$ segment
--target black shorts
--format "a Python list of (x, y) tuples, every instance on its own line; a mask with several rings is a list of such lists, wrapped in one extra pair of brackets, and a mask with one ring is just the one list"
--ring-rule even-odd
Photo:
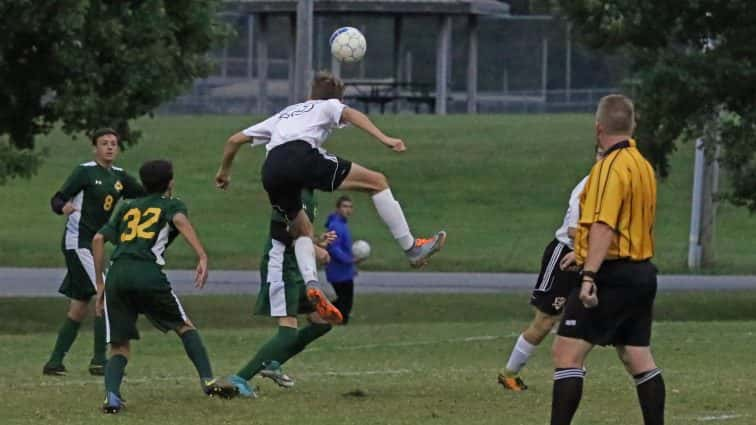
[(621, 345), (646, 347), (650, 345), (653, 305), (657, 289), (657, 269), (650, 261), (636, 262), (624, 260), (604, 261), (597, 275), (596, 282), (598, 290), (598, 306), (590, 309), (585, 308), (579, 298), (580, 288), (575, 288), (570, 295), (558, 331), (559, 336), (582, 339), (595, 345)]
[(548, 315), (555, 316), (560, 314), (572, 289), (578, 287), (580, 283), (580, 277), (577, 272), (565, 271), (561, 270), (559, 265), (564, 256), (573, 251), (568, 246), (555, 239), (545, 248), (543, 255), (541, 269), (536, 284), (532, 293), (530, 303), (540, 311)]
[(351, 162), (314, 148), (305, 141), (298, 140), (285, 143), (272, 149), (268, 154), (262, 166), (262, 183), (269, 197), (272, 206), (286, 215), (290, 220), (294, 219), (302, 207), (301, 190), (305, 188), (331, 192), (338, 188), (351, 170)]

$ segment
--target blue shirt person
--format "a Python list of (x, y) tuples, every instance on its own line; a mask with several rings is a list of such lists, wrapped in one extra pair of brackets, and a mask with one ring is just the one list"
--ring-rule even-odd
[(337, 294), (338, 298), (334, 304), (341, 312), (343, 317), (343, 324), (347, 324), (353, 303), (354, 285), (354, 278), (357, 274), (356, 261), (352, 252), (352, 241), (351, 232), (348, 226), (348, 220), (353, 212), (353, 202), (348, 196), (341, 196), (337, 201), (335, 211), (329, 215), (325, 224), (328, 231), (334, 231), (338, 238), (327, 247), (331, 260), (326, 267), (326, 278), (333, 286)]

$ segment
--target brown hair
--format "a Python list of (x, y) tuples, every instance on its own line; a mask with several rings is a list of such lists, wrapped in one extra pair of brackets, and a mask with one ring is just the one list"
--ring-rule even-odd
[(635, 120), (635, 115), (633, 102), (627, 96), (616, 94), (604, 96), (599, 102), (596, 113), (596, 121), (608, 135), (629, 135), (633, 133), (636, 125)]
[(329, 72), (325, 71), (321, 71), (316, 73), (313, 79), (312, 84), (310, 98), (313, 100), (342, 99), (344, 91), (344, 84), (340, 79)]
[(340, 208), (342, 203), (347, 202), (352, 202), (352, 200), (349, 196), (345, 195), (343, 195), (339, 197), (336, 202), (336, 207), (339, 208)]
[(99, 128), (92, 133), (91, 138), (91, 142), (93, 146), (97, 144), (97, 140), (101, 137), (107, 135), (113, 135), (116, 137), (116, 141), (120, 144), (121, 139), (117, 131), (111, 128)]

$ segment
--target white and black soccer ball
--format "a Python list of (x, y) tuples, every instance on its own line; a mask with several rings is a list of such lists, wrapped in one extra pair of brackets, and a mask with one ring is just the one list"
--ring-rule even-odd
[(341, 62), (358, 62), (364, 57), (366, 50), (366, 39), (360, 31), (352, 27), (343, 27), (334, 31), (329, 39), (332, 55)]
[(371, 253), (371, 247), (366, 241), (362, 240), (358, 240), (353, 243), (352, 248), (352, 253), (356, 261), (357, 260), (363, 260), (369, 257)]

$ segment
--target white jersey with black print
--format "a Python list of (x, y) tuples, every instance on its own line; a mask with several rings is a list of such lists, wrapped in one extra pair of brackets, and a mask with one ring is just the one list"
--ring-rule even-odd
[(334, 128), (341, 127), (341, 118), (343, 110), (346, 106), (337, 99), (330, 99), (326, 100), (311, 100), (289, 106), (271, 117), (242, 131), (246, 135), (253, 139), (252, 146), (265, 144), (267, 152), (290, 141), (301, 140), (307, 142), (314, 148), (323, 151), (322, 146)]
[(555, 236), (558, 241), (566, 245), (571, 249), (574, 249), (573, 239), (569, 237), (568, 230), (570, 227), (575, 228), (577, 227), (580, 214), (580, 209), (579, 205), (580, 201), (580, 196), (588, 179), (587, 175), (575, 186), (571, 193), (567, 211), (566, 211), (562, 226), (555, 232)]

